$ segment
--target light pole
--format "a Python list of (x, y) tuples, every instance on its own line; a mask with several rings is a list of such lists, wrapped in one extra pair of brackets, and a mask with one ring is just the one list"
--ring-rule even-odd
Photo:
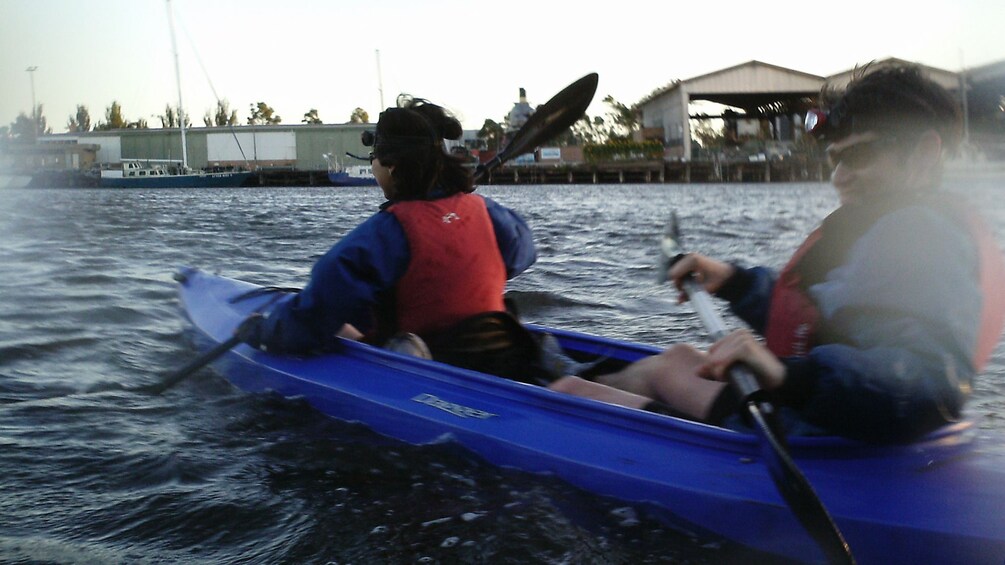
[(36, 66), (28, 66), (25, 71), (29, 73), (31, 86), (32, 102), (32, 115), (35, 140), (37, 143), (38, 133), (38, 121), (36, 109), (34, 82), (34, 73), (38, 67)]

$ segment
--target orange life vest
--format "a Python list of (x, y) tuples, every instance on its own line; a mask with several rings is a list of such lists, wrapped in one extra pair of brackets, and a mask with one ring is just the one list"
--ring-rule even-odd
[(387, 209), (400, 222), (409, 244), (410, 263), (403, 277), (398, 281), (396, 289), (396, 314), (397, 330), (421, 335), (443, 331), (466, 318), (480, 313), (505, 310), (503, 299), (506, 280), (506, 270), (484, 200), (476, 195), (460, 193), (445, 198), (428, 201), (422, 200), (397, 202)]

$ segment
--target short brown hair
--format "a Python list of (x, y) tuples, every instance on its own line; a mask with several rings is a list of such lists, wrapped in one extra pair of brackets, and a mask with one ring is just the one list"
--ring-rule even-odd
[(909, 136), (932, 128), (941, 136), (944, 147), (951, 153), (958, 147), (961, 134), (961, 115), (958, 103), (947, 90), (924, 74), (919, 65), (901, 64), (878, 66), (872, 63), (855, 70), (851, 82), (842, 90), (825, 86), (821, 93), (821, 102), (829, 108), (832, 133), (827, 135), (830, 140), (839, 139), (855, 132), (874, 131)]

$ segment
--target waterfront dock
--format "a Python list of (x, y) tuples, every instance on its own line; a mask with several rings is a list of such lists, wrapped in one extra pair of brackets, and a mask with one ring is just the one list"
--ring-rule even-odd
[[(583, 163), (504, 165), (481, 180), (481, 185), (558, 184), (655, 184), (797, 182), (814, 182), (827, 180), (831, 171), (825, 161), (797, 157), (783, 160), (757, 161), (682, 162), (644, 161), (617, 162), (593, 164)], [(259, 170), (254, 178), (259, 186), (329, 186), (327, 172), (276, 168)]]
[(547, 165), (504, 166), (488, 175), (481, 184), (492, 185), (517, 184), (556, 184), (697, 183), (802, 182), (825, 181), (831, 171), (825, 161), (804, 157), (797, 157), (781, 160), (745, 161), (639, 161), (590, 164), (586, 163)]
[[(787, 159), (766, 161), (639, 161), (602, 163), (579, 163), (504, 165), (481, 180), (481, 185), (556, 184), (655, 184), (808, 182), (827, 181), (830, 171), (826, 162), (800, 157)], [(327, 170), (308, 170), (291, 167), (264, 167), (256, 170), (245, 186), (299, 186), (330, 187)], [(84, 188), (97, 186), (96, 176), (73, 171), (40, 171), (35, 174), (30, 186), (39, 188), (74, 187)]]

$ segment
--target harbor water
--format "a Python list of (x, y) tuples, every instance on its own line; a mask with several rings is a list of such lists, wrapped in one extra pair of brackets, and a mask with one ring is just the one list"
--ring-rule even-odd
[[(61, 189), (0, 190), (0, 563), (740, 563), (764, 559), (734, 545), (662, 526), (645, 508), (585, 493), (553, 477), (493, 467), (450, 442), (415, 447), (382, 437), (359, 425), (325, 418), (300, 400), (241, 393), (209, 368), (158, 396), (113, 389), (150, 384), (200, 355), (176, 298), (172, 272), (185, 264), (262, 284), (302, 287), (315, 260), (383, 201), (377, 188), (294, 188), (139, 190)], [(813, 227), (838, 204), (827, 183), (779, 184), (489, 186), (478, 190), (521, 213), (534, 230), (539, 252), (537, 264), (508, 285), (526, 321), (663, 346), (680, 341), (706, 343), (699, 321), (668, 287), (655, 284), (659, 240), (672, 209), (677, 211), (687, 248), (743, 263), (780, 266)], [(1001, 346), (976, 385), (967, 412), (981, 435), (1005, 436), (1005, 352)], [(950, 180), (949, 186), (986, 215), (1000, 243), (1005, 243), (1005, 178), (991, 177)]]

